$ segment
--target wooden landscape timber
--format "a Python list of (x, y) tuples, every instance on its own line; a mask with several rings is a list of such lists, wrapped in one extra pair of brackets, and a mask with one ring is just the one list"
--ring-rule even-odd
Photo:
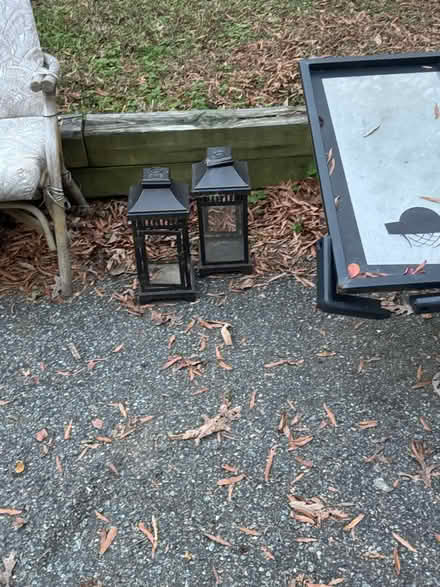
[(305, 176), (313, 161), (312, 146), (306, 115), (303, 108), (282, 106), (269, 108), (202, 110), (137, 113), (73, 115), (63, 117), (62, 132), (64, 153), (67, 166), (82, 187), (83, 192), (87, 198), (126, 195), (130, 185), (139, 181), (143, 166), (168, 166), (175, 180), (191, 183), (191, 164), (202, 159), (208, 146), (231, 145), (234, 158), (248, 160), (252, 189), (258, 189), (290, 179), (299, 179)]

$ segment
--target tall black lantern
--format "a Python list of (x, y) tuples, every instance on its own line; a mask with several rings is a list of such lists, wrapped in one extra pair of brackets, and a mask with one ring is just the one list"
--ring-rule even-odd
[(248, 233), (248, 195), (250, 188), (247, 161), (233, 161), (231, 154), (231, 147), (208, 147), (206, 159), (192, 166), (192, 196), (197, 203), (200, 239), (200, 257), (199, 272), (201, 276), (213, 273), (237, 272), (252, 273), (252, 266), (249, 260)]
[(137, 297), (138, 303), (146, 303), (160, 299), (179, 299), (194, 300), (196, 296), (193, 280), (188, 232), (189, 197), (187, 185), (173, 182), (170, 177), (168, 168), (144, 168), (141, 183), (130, 187), (128, 202), (128, 217), (132, 225), (139, 285)]

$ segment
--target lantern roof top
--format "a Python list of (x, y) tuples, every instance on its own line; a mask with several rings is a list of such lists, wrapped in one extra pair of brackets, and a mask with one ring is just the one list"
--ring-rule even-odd
[(206, 157), (203, 161), (193, 164), (192, 169), (192, 190), (193, 194), (222, 191), (249, 191), (250, 189), (247, 163), (244, 161), (234, 161), (232, 158), (232, 151), (230, 146), (224, 146), (222, 147), (208, 147)]
[(188, 186), (185, 184), (177, 183), (171, 180), (168, 168), (156, 168), (144, 168), (141, 183), (136, 185), (130, 193), (128, 204), (128, 217), (139, 216), (184, 215), (188, 214), (189, 197), (188, 192)]

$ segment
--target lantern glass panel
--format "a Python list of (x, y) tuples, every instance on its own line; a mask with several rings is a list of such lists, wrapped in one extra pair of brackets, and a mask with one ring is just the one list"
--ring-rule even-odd
[(178, 245), (180, 240), (179, 235), (172, 235), (150, 234), (145, 236), (145, 244), (147, 255), (149, 260), (148, 275), (151, 287), (169, 287), (182, 285), (182, 278), (180, 268), (178, 250)]
[(205, 264), (239, 262), (244, 261), (245, 255), (245, 248), (243, 234), (243, 206), (235, 204), (227, 204), (218, 206), (204, 205), (202, 209), (203, 234), (204, 238), (205, 260)]

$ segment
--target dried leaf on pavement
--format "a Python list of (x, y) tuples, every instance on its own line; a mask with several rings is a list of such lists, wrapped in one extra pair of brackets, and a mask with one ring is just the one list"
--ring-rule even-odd
[(288, 451), (295, 450), (299, 447), (305, 446), (307, 444), (313, 440), (313, 436), (309, 435), (305, 436), (303, 436), (295, 438), (290, 442), (289, 446)]
[(261, 534), (262, 533), (249, 528), (243, 527), (239, 527), (239, 530), (244, 533), (251, 536), (260, 536)]
[(176, 335), (171, 335), (168, 340), (168, 349), (172, 349), (171, 348), (176, 341)]
[(10, 581), (12, 577), (12, 574), (16, 564), (15, 552), (11, 552), (8, 556), (2, 559), (4, 567), (4, 571), (0, 571), (0, 580), (6, 587), (10, 587)]
[(335, 416), (333, 412), (330, 408), (329, 409), (325, 403), (324, 402), (323, 406), (330, 422), (333, 427), (336, 427), (337, 425)]
[(365, 515), (366, 514), (361, 513), (351, 521), (351, 522), (344, 526), (344, 531), (348, 532), (352, 530), (354, 528), (364, 519)]
[(183, 359), (183, 357), (179, 355), (178, 355), (168, 359), (161, 368), (161, 370), (163, 370), (167, 369), (179, 361)]
[(71, 435), (72, 428), (73, 422), (71, 419), (70, 422), (65, 426), (64, 435), (64, 440), (69, 440)]
[(393, 550), (393, 561), (395, 574), (398, 576), (400, 575), (401, 566), (400, 559), (398, 551), (398, 547), (394, 547)]
[(0, 508), (0, 515), (4, 515), (13, 516), (19, 515), (24, 511), (13, 508)]
[(365, 429), (372, 428), (377, 426), (377, 420), (366, 420), (359, 422), (359, 426), (361, 429)]
[(97, 511), (95, 511), (95, 514), (97, 518), (106, 523), (109, 523), (110, 525), (111, 521), (109, 519), (99, 512)]
[(271, 470), (273, 462), (274, 457), (276, 453), (276, 449), (275, 447), (271, 447), (268, 453), (266, 464), (264, 472), (264, 478), (267, 483), (269, 480)]
[(94, 428), (98, 429), (102, 429), (104, 425), (104, 423), (101, 419), (97, 418), (93, 420), (92, 421), (91, 423)]
[(221, 331), (220, 331), (225, 344), (228, 346), (232, 346), (232, 338), (230, 333), (228, 329), (229, 327), (229, 325), (225, 324), (221, 329)]
[(270, 363), (264, 364), (264, 368), (268, 369), (279, 366), (287, 364), (293, 366), (298, 366), (303, 364), (304, 363), (304, 359), (297, 359), (299, 360), (291, 359), (281, 359)]
[(302, 543), (307, 543), (316, 542), (317, 540), (316, 538), (308, 537), (298, 537), (294, 540), (297, 542)]
[(397, 542), (398, 542), (409, 550), (413, 552), (417, 552), (416, 550), (408, 541), (403, 538), (398, 534), (394, 532), (392, 532), (392, 535)]
[(217, 481), (217, 485), (221, 486), (225, 486), (238, 483), (239, 482), (246, 477), (243, 473), (240, 475), (234, 477), (226, 478)]
[(223, 464), (222, 467), (225, 470), (232, 473), (238, 473), (239, 469), (238, 468), (227, 464)]
[(48, 437), (48, 433), (46, 429), (44, 428), (35, 434), (35, 437), (38, 442), (42, 442), (43, 441)]
[(225, 401), (220, 407), (219, 412), (217, 415), (211, 418), (205, 415), (203, 417), (204, 423), (199, 427), (195, 429), (190, 429), (182, 433), (174, 434), (169, 433), (168, 436), (170, 440), (183, 440), (194, 439), (196, 446), (200, 443), (201, 439), (207, 436), (217, 433), (217, 432), (230, 431), (231, 429), (230, 423), (240, 418), (240, 407), (230, 408), (230, 401)]
[(290, 507), (292, 508), (291, 517), (299, 521), (316, 526), (320, 526), (323, 521), (328, 520), (342, 521), (348, 519), (348, 514), (336, 507), (329, 506), (319, 497), (314, 497), (310, 499), (305, 499), (290, 493), (288, 497)]
[(249, 403), (249, 409), (253, 409), (255, 407), (256, 397), (256, 391), (253, 391), (251, 394), (250, 400)]
[(263, 552), (264, 558), (267, 560), (275, 560), (275, 556), (273, 554), (268, 548), (266, 545), (262, 545), (261, 548)]
[(58, 473), (62, 474), (63, 472), (63, 466), (60, 458), (57, 454), (55, 458), (56, 464), (56, 468), (58, 472)]
[(224, 546), (231, 547), (232, 545), (231, 543), (220, 536), (213, 535), (206, 532), (202, 530), (202, 532), (206, 537), (215, 542)]
[(106, 533), (104, 529), (101, 534), (101, 538), (99, 551), (101, 555), (105, 553), (114, 540), (117, 534), (117, 528), (115, 527), (111, 527), (107, 533)]
[(121, 351), (124, 347), (124, 343), (122, 343), (118, 345), (112, 350), (113, 353), (117, 353)]

